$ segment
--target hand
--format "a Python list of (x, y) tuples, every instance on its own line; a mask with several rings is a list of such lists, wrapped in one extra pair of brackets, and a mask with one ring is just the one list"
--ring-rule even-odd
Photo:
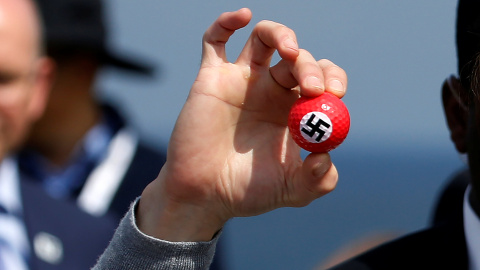
[[(235, 63), (229, 63), (226, 58), (225, 45), (232, 34), (249, 23), (252, 15), (249, 9), (241, 9), (237, 11), (222, 14), (203, 36), (203, 54), (200, 70), (178, 119), (169, 144), (167, 160), (157, 179), (144, 190), (138, 210), (138, 223), (141, 230), (150, 235), (172, 241), (208, 241), (232, 217), (257, 215), (281, 207), (300, 207), (333, 190), (338, 178), (337, 172), (327, 153), (310, 154), (303, 162), (300, 156), (300, 149), (293, 141), (288, 133), (287, 120), (290, 108), (299, 95), (318, 96), (326, 89), (341, 97), (345, 92), (347, 81), (345, 72), (328, 60), (317, 61), (306, 51), (298, 48), (294, 32), (285, 26), (271, 21), (263, 21), (257, 24)], [(270, 61), (276, 49), (282, 60), (271, 68)]]

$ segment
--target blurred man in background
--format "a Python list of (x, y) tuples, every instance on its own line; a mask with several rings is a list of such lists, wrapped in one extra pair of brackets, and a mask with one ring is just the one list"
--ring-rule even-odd
[(112, 105), (102, 103), (97, 99), (94, 85), (98, 71), (105, 66), (117, 67), (141, 75), (149, 75), (153, 71), (150, 67), (116, 56), (107, 49), (106, 44), (107, 33), (105, 28), (101, 1), (49, 0), (37, 1), (45, 25), (46, 52), (56, 63), (56, 74), (44, 115), (34, 125), (26, 141), (26, 146), (20, 155), (21, 172), (25, 179), (34, 180), (50, 197), (60, 200), (76, 201), (81, 209), (94, 216), (101, 216), (108, 212), (119, 216), (132, 199), (137, 196), (147, 182), (154, 178), (163, 164), (165, 158), (163, 154), (139, 139), (138, 135), (126, 122), (120, 111)]
[(153, 68), (147, 64), (115, 54), (106, 45), (108, 33), (105, 23), (103, 2), (95, 0), (36, 0), (44, 25), (47, 55), (54, 60), (56, 67), (55, 77), (44, 115), (34, 124), (18, 159), (19, 163), (25, 223), (32, 249), (31, 264), (33, 269), (44, 269), (54, 267), (61, 269), (86, 269), (91, 266), (107, 244), (118, 222), (127, 210), (130, 204), (157, 175), (165, 160), (165, 153), (141, 140), (138, 133), (127, 122), (121, 111), (113, 104), (104, 103), (97, 98), (95, 84), (96, 76), (103, 67), (111, 67), (147, 78), (153, 76)]

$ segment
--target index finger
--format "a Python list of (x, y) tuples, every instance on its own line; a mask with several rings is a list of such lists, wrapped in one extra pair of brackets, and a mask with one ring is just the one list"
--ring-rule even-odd
[(247, 25), (250, 21), (252, 16), (251, 11), (247, 8), (243, 8), (233, 12), (226, 12), (220, 15), (217, 19), (206, 31), (203, 37), (202, 63), (209, 63), (214, 64), (218, 62), (226, 62), (225, 44), (233, 33), (237, 30)]

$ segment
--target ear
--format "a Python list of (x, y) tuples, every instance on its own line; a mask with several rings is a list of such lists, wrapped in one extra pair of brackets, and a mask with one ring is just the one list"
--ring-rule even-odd
[(467, 144), (466, 137), (467, 139), (468, 108), (464, 94), (465, 93), (458, 78), (452, 76), (444, 81), (442, 88), (442, 101), (447, 124), (450, 131), (450, 137), (459, 153), (466, 153), (467, 149)]
[(36, 66), (36, 70), (34, 80), (33, 90), (33, 94), (30, 101), (29, 108), (29, 113), (33, 121), (38, 120), (42, 115), (45, 109), (48, 99), (50, 91), (55, 76), (55, 65), (53, 60), (47, 57), (42, 57), (37, 61)]

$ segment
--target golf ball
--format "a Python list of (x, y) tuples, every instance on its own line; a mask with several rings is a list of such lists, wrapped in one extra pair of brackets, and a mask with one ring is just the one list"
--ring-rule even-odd
[(300, 97), (293, 105), (289, 114), (288, 125), (290, 133), (294, 141), (302, 148), (311, 152), (328, 152), (334, 149), (342, 143), (348, 134), (350, 126), (350, 118), (348, 110), (344, 103), (336, 96), (325, 91), (322, 95), (313, 98), (309, 97)]

